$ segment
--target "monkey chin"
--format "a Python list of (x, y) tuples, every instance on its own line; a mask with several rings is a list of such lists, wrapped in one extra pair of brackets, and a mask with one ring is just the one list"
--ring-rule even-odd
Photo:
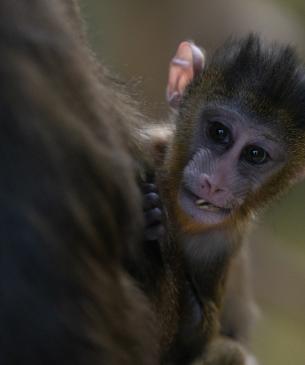
[(228, 220), (231, 220), (233, 213), (232, 209), (226, 208), (218, 207), (204, 200), (199, 198), (190, 192), (184, 189), (179, 191), (178, 202), (178, 206), (176, 211), (178, 212), (178, 219), (182, 224), (183, 230), (187, 231), (198, 232), (208, 230), (217, 227), (222, 226), (227, 224)]

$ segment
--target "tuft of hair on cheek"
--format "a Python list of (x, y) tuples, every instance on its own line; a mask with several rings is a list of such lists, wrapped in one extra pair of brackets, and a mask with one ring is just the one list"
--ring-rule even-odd
[(167, 150), (173, 138), (175, 130), (175, 124), (160, 124), (158, 125), (153, 125), (137, 129), (136, 132), (139, 137), (139, 140), (143, 141), (143, 145), (145, 149), (145, 154), (148, 155), (150, 154), (154, 163), (159, 166), (163, 163)]

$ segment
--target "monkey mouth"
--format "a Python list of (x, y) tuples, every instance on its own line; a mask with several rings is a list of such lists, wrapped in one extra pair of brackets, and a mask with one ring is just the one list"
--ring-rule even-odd
[(200, 197), (195, 193), (190, 190), (185, 188), (185, 193), (189, 195), (189, 196), (197, 207), (202, 210), (211, 212), (222, 213), (226, 213), (226, 214), (230, 213), (231, 209), (217, 205), (207, 200)]
[(231, 213), (231, 209), (229, 208), (219, 206), (197, 195), (188, 188), (183, 187), (180, 192), (180, 205), (183, 210), (194, 219), (199, 222), (206, 224), (215, 224), (220, 223)]
[(210, 202), (200, 198), (198, 198), (195, 202), (196, 205), (199, 209), (211, 212), (218, 212), (224, 209), (211, 203)]

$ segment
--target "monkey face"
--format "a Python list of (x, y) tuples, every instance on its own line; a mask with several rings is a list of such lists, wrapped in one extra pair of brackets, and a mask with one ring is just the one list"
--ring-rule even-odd
[(198, 119), (198, 125), (195, 131), (189, 161), (184, 168), (179, 193), (179, 204), (182, 209), (191, 219), (201, 223), (211, 225), (218, 224), (235, 215), (239, 209), (243, 206), (249, 195), (258, 190), (277, 172), (285, 165), (286, 155), (283, 147), (283, 143), (270, 127), (256, 119), (239, 111), (236, 107), (232, 108), (230, 106), (213, 104), (204, 108)]
[(190, 43), (183, 41), (171, 63), (167, 96), (171, 105), (176, 108), (177, 116), (173, 141), (165, 156), (165, 163), (162, 172), (162, 180), (168, 182), (165, 186), (169, 214), (175, 217), (184, 231), (199, 232), (217, 224), (231, 225), (246, 222), (251, 215), (268, 204), (273, 199), (285, 191), (295, 182), (304, 178), (305, 154), (304, 142), (305, 130), (304, 118), (305, 104), (305, 83), (304, 70), (293, 48), (275, 44), (266, 46), (254, 34), (240, 41), (230, 40), (206, 62), (203, 54)]

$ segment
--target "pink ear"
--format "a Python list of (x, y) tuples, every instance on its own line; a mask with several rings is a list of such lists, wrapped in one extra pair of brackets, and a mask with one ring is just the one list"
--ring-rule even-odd
[(171, 61), (169, 71), (169, 76), (167, 90), (167, 99), (170, 105), (174, 108), (178, 108), (183, 94), (186, 87), (192, 80), (195, 76), (203, 70), (205, 61), (204, 55), (200, 48), (198, 48), (193, 42), (185, 41), (180, 44), (174, 57)]

